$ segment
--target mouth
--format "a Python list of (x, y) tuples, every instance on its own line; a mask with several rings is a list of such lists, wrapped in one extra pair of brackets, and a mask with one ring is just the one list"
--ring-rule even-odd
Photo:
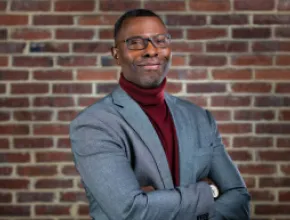
[(160, 68), (161, 64), (146, 64), (144, 65), (137, 65), (140, 67), (146, 70), (156, 70)]

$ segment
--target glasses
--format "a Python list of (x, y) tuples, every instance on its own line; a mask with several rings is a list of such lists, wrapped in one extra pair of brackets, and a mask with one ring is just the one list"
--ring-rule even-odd
[(165, 48), (169, 46), (171, 39), (171, 38), (170, 34), (160, 34), (150, 37), (146, 38), (139, 36), (135, 36), (119, 42), (120, 43), (121, 43), (125, 42), (129, 50), (142, 50), (146, 48), (147, 48), (149, 41), (157, 48)]

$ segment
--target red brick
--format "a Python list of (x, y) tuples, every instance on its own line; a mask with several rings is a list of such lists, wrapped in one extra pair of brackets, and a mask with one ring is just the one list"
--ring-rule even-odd
[(19, 203), (23, 203), (40, 202), (53, 202), (54, 196), (54, 194), (49, 192), (17, 192), (16, 196), (17, 198), (17, 202)]
[(251, 120), (249, 121), (258, 120), (273, 120), (275, 116), (275, 112), (270, 110), (259, 111), (249, 110), (236, 110), (234, 113), (234, 119), (237, 120)]
[(290, 159), (290, 151), (268, 151), (270, 150), (266, 151), (257, 152), (259, 160), (264, 161), (289, 161)]
[(111, 43), (97, 42), (87, 42), (85, 43), (74, 43), (73, 47), (73, 51), (77, 53), (103, 53), (110, 52), (110, 49), (112, 45)]
[(208, 100), (207, 102), (207, 97), (201, 96), (187, 96), (183, 97), (180, 97), (186, 100), (199, 106), (205, 107), (209, 104), (207, 104)]
[(247, 188), (255, 188), (256, 184), (256, 181), (254, 177), (245, 177), (243, 178), (246, 184)]
[(18, 217), (26, 216), (30, 216), (30, 207), (28, 206), (12, 205), (1, 205), (0, 208), (1, 212), (1, 216), (11, 216), (9, 217), (16, 216), (20, 216)]
[(276, 51), (285, 52), (289, 52), (290, 50), (290, 42), (288, 41), (256, 41), (258, 42), (253, 42), (252, 47), (252, 51), (255, 52), (278, 52)]
[(6, 14), (4, 15), (0, 15), (0, 25), (10, 26), (19, 25), (27, 25), (28, 23), (28, 15), (18, 15)]
[[(122, 1), (113, 0), (109, 1), (104, 0), (100, 0), (100, 5), (99, 7), (101, 11), (126, 11), (128, 10), (137, 8), (141, 8), (141, 2), (137, 1), (124, 0)], [(145, 8), (147, 8), (146, 6)]]
[[(185, 66), (187, 63), (186, 59), (186, 55), (181, 55), (183, 54), (178, 55), (176, 54), (172, 56), (171, 63), (172, 66)], [(172, 70), (171, 68), (170, 70)]]
[(82, 107), (88, 106), (100, 100), (102, 98), (100, 97), (80, 97), (78, 100), (78, 106), (84, 106)]
[(274, 188), (282, 187), (280, 188), (288, 187), (289, 189), (290, 183), (290, 178), (288, 177), (261, 177), (259, 183), (259, 187), (263, 188), (267, 187)]
[(36, 97), (34, 100), (33, 105), (37, 107), (71, 107), (75, 105), (74, 103), (74, 99), (71, 97)]
[(23, 51), (25, 47), (25, 43), (19, 43), (9, 42), (5, 41), (7, 42), (3, 42), (1, 43), (0, 41), (0, 53), (8, 53), (6, 54), (15, 53), (23, 53)]
[(48, 93), (49, 89), (49, 85), (48, 84), (38, 83), (27, 83), (23, 84), (23, 83), (21, 84), (11, 84), (11, 94), (37, 94)]
[(275, 5), (275, 4), (274, 0), (254, 0), (256, 1), (248, 0), (235, 0), (234, 3), (234, 9), (237, 10), (243, 10), (241, 11), (251, 10), (251, 11), (255, 10), (259, 11), (260, 10), (273, 10)]
[(252, 127), (251, 124), (233, 123), (227, 123), (225, 124), (219, 124), (218, 127), (220, 132), (224, 134), (231, 134), (236, 133), (234, 134), (248, 133), (252, 131)]
[(59, 138), (57, 144), (57, 148), (71, 148), (71, 146), (70, 139), (68, 138)]
[(78, 66), (95, 66), (97, 65), (97, 61), (96, 56), (61, 56), (63, 57), (58, 57), (57, 62), (58, 65), (63, 66), (69, 67)]
[(254, 65), (263, 66), (272, 65), (273, 63), (273, 58), (272, 56), (254, 55), (242, 55), (240, 56), (236, 56), (232, 57), (232, 65), (236, 65), (245, 66)]
[(4, 67), (8, 66), (9, 61), (7, 56), (0, 56), (0, 66), (2, 67)]
[(268, 204), (257, 204), (255, 207), (255, 214), (268, 215), (281, 215), (290, 214), (290, 205), (285, 204), (276, 204), (272, 205)]
[(73, 75), (72, 70), (38, 70), (33, 72), (33, 78), (37, 80), (45, 80), (43, 81), (52, 80), (59, 80), (57, 81), (64, 80), (71, 80), (73, 79)]
[(232, 31), (232, 37), (235, 38), (240, 38), (244, 39), (253, 38), (269, 38), (271, 36), (271, 32), (270, 28), (258, 28), (254, 27), (256, 28), (233, 28)]
[(185, 32), (181, 29), (176, 28), (176, 29), (174, 28), (170, 28), (172, 29), (168, 29), (169, 34), (170, 34), (173, 39), (182, 39), (184, 38), (184, 34), (182, 33)]
[(10, 113), (8, 112), (0, 112), (0, 121), (9, 121), (10, 119)]
[(57, 29), (56, 32), (56, 39), (88, 39), (92, 39), (94, 36), (94, 30), (80, 29)]
[(34, 15), (33, 20), (33, 24), (36, 25), (73, 25), (73, 16), (67, 15)]
[[(103, 14), (100, 14), (96, 15), (92, 15), (80, 16), (78, 22), (79, 25), (94, 25), (92, 26), (99, 25), (114, 25), (117, 20), (119, 17), (119, 15), (113, 15)], [(118, 8), (119, 6), (118, 4), (118, 6), (116, 5)]]
[(38, 135), (65, 135), (69, 133), (69, 130), (68, 125), (60, 124), (59, 125), (55, 124), (44, 124), (42, 125), (38, 124), (33, 126), (33, 134)]
[(50, 138), (14, 138), (14, 148), (20, 149), (24, 149), (45, 148), (49, 148), (53, 146), (53, 140)]
[(28, 28), (21, 28), (17, 29), (14, 29), (11, 34), (11, 39), (31, 40), (44, 40), (51, 39), (52, 36), (51, 31), (51, 30), (38, 29)]
[(258, 190), (250, 190), (249, 192), (252, 198), (252, 201), (273, 201), (275, 200), (275, 196), (273, 192), (269, 191), (262, 190), (264, 191)]
[(290, 192), (286, 191), (282, 192), (279, 192), (279, 196), (278, 194), (279, 198), (279, 201), (284, 202), (289, 202), (290, 200)]
[(256, 79), (267, 80), (289, 80), (290, 78), (290, 68), (289, 70), (285, 69), (260, 69), (255, 71), (255, 77)]
[(55, 166), (18, 166), (17, 169), (17, 174), (21, 176), (27, 176), (31, 177), (38, 176), (53, 176), (57, 174), (57, 167)]
[(106, 67), (116, 67), (118, 66), (116, 60), (114, 59), (113, 58), (111, 55), (103, 55), (105, 56), (101, 56), (101, 66)]
[(223, 80), (244, 80), (251, 79), (252, 77), (252, 73), (250, 69), (213, 69), (212, 71), (212, 75), (214, 79)]
[(116, 82), (117, 78), (117, 71), (115, 70), (96, 69), (95, 69), (79, 69), (77, 72), (77, 79), (80, 80), (85, 80), (89, 81), (94, 80), (115, 80)]
[(290, 138), (278, 138), (277, 141), (277, 147), (280, 148), (289, 148), (290, 146)]
[(48, 162), (52, 163), (57, 162), (71, 162), (73, 161), (72, 154), (71, 152), (67, 152), (53, 151), (55, 152), (49, 151), (51, 152), (40, 153), (36, 153), (36, 162)]
[(276, 84), (276, 88), (275, 92), (278, 93), (290, 93), (290, 83), (278, 83)]
[(275, 123), (277, 124), (257, 124), (256, 127), (256, 133), (259, 134), (290, 134), (290, 123), (288, 124), (279, 124)]
[(207, 74), (206, 70), (194, 69), (175, 69), (171, 68), (168, 73), (167, 77), (168, 79), (183, 80), (202, 80), (207, 79)]
[(114, 37), (114, 30), (112, 29), (99, 29), (99, 38), (102, 39), (108, 40), (109, 39), (113, 39)]
[[(41, 42), (37, 43), (31, 43), (30, 46), (30, 52), (33, 53), (64, 53), (69, 52), (69, 44), (67, 43), (44, 42)], [(35, 48), (37, 48), (36, 52), (35, 49)]]
[(190, 58), (190, 65), (193, 66), (222, 66), (226, 65), (227, 61), (226, 57), (224, 56), (205, 55), (191, 55)]
[(35, 211), (36, 215), (56, 215), (54, 216), (69, 215), (70, 213), (70, 206), (66, 205), (36, 205), (35, 207)]
[(290, 172), (290, 165), (281, 165), (281, 168), (280, 169), (283, 174), (284, 172), (284, 174), (289, 176)]
[[(12, 173), (12, 167), (0, 167), (0, 176), (10, 176)], [(1, 193), (0, 196), (1, 198)], [(2, 160), (1, 161), (2, 163)]]
[(0, 153), (1, 160), (2, 162), (11, 163), (23, 163), (30, 162), (30, 154), (28, 153)]
[(92, 85), (90, 84), (82, 83), (71, 83), (69, 84), (54, 84), (53, 87), (53, 93), (59, 94), (63, 93), (68, 94), (84, 94), (91, 93), (92, 91)]
[(11, 193), (7, 193), (1, 192), (0, 195), (0, 202), (3, 203), (11, 203), (12, 201), (12, 194)]
[(13, 64), (14, 66), (23, 67), (52, 67), (53, 65), (53, 61), (51, 57), (41, 57), (25, 56), (21, 56), (19, 57), (13, 57)]
[(63, 202), (85, 202), (87, 203), (88, 201), (86, 197), (86, 194), (83, 192), (65, 192), (60, 194), (60, 201)]
[[(182, 91), (182, 84), (180, 83), (169, 82), (166, 84), (165, 91), (171, 94), (173, 94), (178, 93)], [(113, 90), (116, 86), (113, 86), (115, 87), (112, 87)]]
[(206, 51), (209, 52), (247, 52), (248, 50), (248, 46), (246, 42), (238, 42), (224, 41), (220, 41), (218, 42), (210, 42), (206, 44)]
[(59, 0), (54, 3), (54, 10), (57, 11), (71, 12), (72, 11), (94, 11), (95, 9), (95, 1), (93, 0), (86, 0), (82, 2), (81, 1), (67, 0)]
[[(170, 1), (172, 2), (166, 1), (153, 1), (149, 2), (148, 1), (144, 2), (144, 8), (149, 9), (155, 11), (181, 11), (185, 10), (185, 2), (179, 1)], [(132, 8), (132, 5), (129, 6)], [(135, 4), (137, 3), (136, 1)], [(117, 5), (119, 5), (118, 3)]]
[(211, 18), (211, 24), (218, 25), (241, 25), (248, 24), (248, 16), (244, 15), (234, 14), (230, 14), (232, 15), (212, 15)]
[(98, 83), (97, 86), (96, 90), (98, 94), (106, 94), (112, 92), (117, 86), (117, 84), (115, 83)]
[(0, 182), (0, 188), (3, 189), (28, 189), (29, 181), (30, 180), (18, 179), (1, 179)]
[(252, 160), (252, 156), (250, 152), (248, 151), (228, 151), (229, 154), (233, 161), (248, 161)]
[(280, 110), (279, 115), (279, 120), (284, 121), (289, 121), (290, 119), (290, 110)]
[(206, 23), (206, 17), (203, 15), (179, 15), (169, 14), (171, 15), (166, 15), (165, 24), (171, 26), (171, 25), (176, 26), (180, 26), (184, 25), (189, 26), (196, 26), (205, 25)]
[(7, 1), (1, 1), (0, 4), (0, 9), (1, 11), (5, 11), (7, 7)]
[(89, 211), (89, 209), (88, 205), (80, 205), (78, 208), (78, 214), (81, 215), (88, 215)]
[(11, 124), (7, 125), (1, 125), (0, 128), (0, 134), (3, 135), (25, 135), (29, 134), (29, 126), (27, 125), (18, 125)]
[(187, 86), (186, 91), (188, 93), (211, 93), (226, 92), (226, 85), (223, 83), (187, 83), (186, 86)]
[(217, 1), (207, 0), (191, 0), (189, 4), (190, 5), (190, 9), (194, 11), (215, 11), (213, 12), (219, 11), (217, 12), (224, 11), (229, 11), (230, 9), (230, 1), (228, 0), (221, 0)]
[(276, 165), (262, 164), (250, 164), (244, 165), (246, 164), (240, 164), (238, 167), (238, 168), (242, 175), (245, 174), (256, 175), (260, 175), (275, 174), (277, 172), (276, 167)]
[(272, 88), (272, 85), (269, 83), (249, 82), (251, 83), (235, 83), (231, 85), (232, 92), (239, 93), (267, 93), (271, 92)]
[(278, 0), (278, 6), (277, 7), (279, 11), (289, 11), (290, 9), (289, 1), (287, 0)]
[(38, 12), (41, 11), (49, 11), (51, 7), (51, 1), (47, 1), (29, 0), (24, 1), (20, 0), (13, 0), (11, 4), (11, 10), (14, 11), (34, 11)]
[(29, 106), (29, 102), (28, 98), (0, 98), (0, 107), (19, 108), (17, 107), (27, 107)]
[(28, 71), (16, 70), (0, 70), (0, 80), (27, 80), (28, 78)]
[(76, 166), (69, 165), (67, 165), (63, 167), (62, 170), (62, 174), (66, 175), (67, 176), (79, 176), (79, 174), (75, 167)]
[(280, 66), (290, 65), (290, 55), (280, 55), (276, 56), (276, 64)]
[(202, 50), (202, 45), (201, 43), (189, 42), (175, 42), (171, 43), (171, 49), (175, 52), (183, 52), (181, 53), (188, 52), (201, 52)]
[(71, 121), (76, 117), (79, 112), (80, 111), (69, 110), (65, 110), (63, 111), (59, 111), (58, 114), (58, 120), (61, 121)]
[(286, 106), (290, 106), (290, 99), (289, 97), (285, 97), (269, 96), (262, 96), (260, 97), (256, 97), (255, 100), (255, 106), (262, 107), (270, 107), (270, 106), (274, 107)]
[(213, 115), (215, 119), (215, 120), (220, 121), (229, 121), (231, 118), (231, 112), (227, 110), (211, 110), (211, 112)]
[(276, 28), (275, 31), (275, 36), (279, 38), (285, 38), (289, 39), (290, 35), (290, 28), (286, 28), (285, 27), (281, 28)]
[(0, 138), (0, 149), (8, 149), (9, 147), (9, 140), (5, 138)]
[(35, 188), (40, 189), (65, 189), (72, 188), (73, 186), (73, 181), (69, 179), (53, 179), (49, 178), (51, 179), (40, 179), (36, 180), (35, 187)]
[(212, 97), (211, 98), (211, 106), (232, 107), (247, 106), (251, 105), (250, 104), (250, 97), (236, 96), (214, 96)]
[(283, 15), (274, 13), (272, 14), (263, 15), (256, 14), (258, 15), (254, 15), (254, 24), (263, 24), (267, 25), (276, 24), (285, 24), (285, 25), (289, 24), (290, 20), (290, 15)]

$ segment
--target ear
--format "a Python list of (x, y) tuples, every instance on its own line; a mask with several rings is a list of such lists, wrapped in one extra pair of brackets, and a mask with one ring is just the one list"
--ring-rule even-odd
[(111, 47), (111, 54), (116, 61), (119, 66), (119, 57), (118, 53), (118, 51), (119, 53), (118, 48), (114, 47)]

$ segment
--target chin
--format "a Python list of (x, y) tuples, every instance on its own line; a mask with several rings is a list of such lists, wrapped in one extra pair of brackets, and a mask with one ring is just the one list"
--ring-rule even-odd
[(139, 84), (141, 87), (146, 88), (155, 88), (159, 86), (162, 82), (164, 78), (165, 77), (150, 77), (147, 76), (142, 79), (141, 80)]

